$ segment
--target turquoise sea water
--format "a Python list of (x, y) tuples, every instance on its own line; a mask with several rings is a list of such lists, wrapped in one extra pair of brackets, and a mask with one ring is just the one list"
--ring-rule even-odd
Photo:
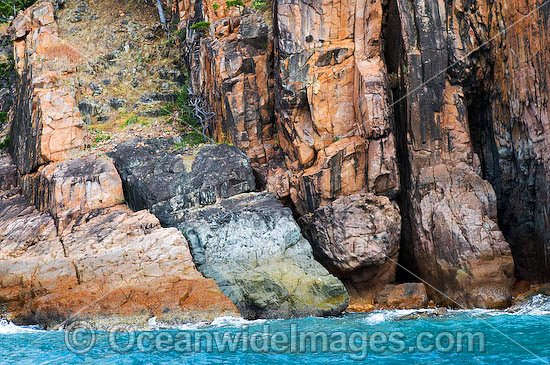
[[(366, 314), (351, 314), (330, 318), (307, 318), (296, 320), (247, 321), (236, 318), (221, 318), (210, 324), (183, 325), (178, 328), (163, 329), (153, 320), (149, 322), (156, 330), (136, 332), (120, 332), (123, 328), (117, 328), (110, 332), (87, 331), (84, 325), (72, 331), (44, 331), (30, 327), (18, 327), (6, 321), (0, 323), (0, 362), (20, 364), (72, 364), (76, 363), (125, 364), (177, 363), (192, 364), (352, 364), (356, 363), (395, 364), (541, 364), (550, 362), (550, 302), (547, 297), (538, 296), (529, 304), (512, 312), (480, 310), (462, 311), (451, 311), (441, 316), (429, 317), (434, 312), (424, 311), (419, 314), (412, 311), (383, 311)], [(316, 348), (312, 348), (311, 337), (316, 335)], [(226, 347), (222, 352), (224, 338)]]

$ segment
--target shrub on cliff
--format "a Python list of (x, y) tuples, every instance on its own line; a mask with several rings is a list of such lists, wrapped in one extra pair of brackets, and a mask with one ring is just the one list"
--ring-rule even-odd
[(15, 16), (14, 11), (14, 5), (17, 11), (25, 9), (35, 3), (36, 0), (15, 0), (14, 2), (10, 1), (0, 1), (0, 22), (4, 22), (8, 21), (10, 17)]
[(190, 27), (193, 30), (205, 30), (209, 28), (211, 23), (208, 21), (202, 21), (194, 24)]

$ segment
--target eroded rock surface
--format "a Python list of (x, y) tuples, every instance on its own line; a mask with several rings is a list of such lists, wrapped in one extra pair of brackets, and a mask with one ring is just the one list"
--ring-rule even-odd
[(303, 237), (290, 211), (268, 193), (253, 193), (236, 196), (222, 201), (216, 205), (192, 209), (187, 212), (185, 220), (178, 226), (188, 240), (199, 270), (207, 277), (214, 278), (224, 293), (234, 301), (243, 316), (250, 318), (289, 318), (301, 316), (319, 316), (334, 315), (343, 311), (348, 306), (348, 295), (343, 285), (324, 268), (314, 260), (309, 243)]
[(35, 171), (39, 166), (51, 162), (60, 161), (76, 156), (79, 150), (84, 144), (84, 134), (83, 123), (74, 98), (75, 92), (61, 81), (66, 75), (75, 72), (74, 60), (81, 58), (74, 50), (59, 41), (57, 25), (54, 18), (54, 5), (48, 1), (43, 1), (19, 14), (13, 22), (14, 53), (16, 70), (19, 78), (15, 97), (16, 106), (10, 136), (12, 141), (10, 151), (21, 174), (25, 174)]
[(378, 288), (395, 280), (395, 269), (397, 264), (401, 230), (401, 217), (395, 204), (386, 197), (382, 197), (371, 194), (358, 194), (340, 198), (308, 215), (301, 218), (306, 228), (306, 234), (310, 239), (316, 258), (334, 273), (344, 280), (349, 292), (353, 293), (362, 292), (365, 297), (368, 291), (373, 298)]
[(124, 183), (126, 196), (129, 205), (133, 210), (149, 209), (158, 217), (165, 226), (174, 226), (183, 219), (184, 210), (192, 207), (212, 204), (219, 200), (243, 193), (254, 191), (256, 187), (255, 179), (249, 161), (243, 153), (235, 147), (222, 144), (175, 150), (176, 139), (168, 138), (167, 139), (133, 140), (117, 146), (116, 151), (111, 154)]
[[(316, 3), (280, 0), (268, 11), (245, 7), (241, 15), (223, 5), (214, 11), (210, 0), (203, 0), (196, 6), (180, 1), (181, 27), (186, 30), (187, 63), (195, 78), (192, 88), (217, 114), (209, 128), (218, 139), (228, 138), (251, 157), (262, 143), (266, 161), (254, 159), (253, 167), (265, 177), (265, 186), (279, 198), (291, 200), (297, 214), (307, 217), (343, 198), (365, 193), (385, 196), (400, 206), (402, 230), (398, 261), (406, 268), (400, 271), (416, 281), (415, 274), (430, 283), (429, 296), (440, 304), (467, 306), (495, 306), (508, 302), (514, 277), (544, 282), (548, 272), (548, 172), (548, 120), (546, 108), (547, 51), (542, 48), (548, 33), (547, 11), (533, 2), (505, 6), (500, 2), (444, 4), (430, 1), (393, 0), (388, 2), (357, 0), (329, 0)], [(258, 86), (251, 83), (240, 84), (244, 71), (250, 81), (265, 74), (244, 66), (249, 49), (219, 53), (224, 59), (208, 59), (204, 54), (217, 54), (211, 50), (228, 50), (236, 41), (246, 44), (249, 17), (263, 16), (252, 35), (268, 36), (267, 58), (254, 58), (255, 70), (272, 67), (267, 83), (275, 94), (270, 125), (262, 129), (233, 111)], [(245, 144), (241, 128), (234, 132), (235, 121), (269, 133), (254, 139), (254, 147)], [(248, 109), (269, 106), (268, 99), (249, 98)], [(314, 231), (321, 225), (309, 219), (301, 219), (303, 230)], [(190, 30), (192, 23), (210, 20), (211, 26), (199, 32)], [(240, 87), (227, 87), (220, 93), (222, 81)], [(503, 31), (513, 23), (514, 32)], [(334, 272), (340, 270), (326, 261)], [(510, 57), (511, 48), (519, 54)], [(329, 226), (341, 224), (334, 220)]]
[(224, 145), (207, 145), (175, 151), (173, 139), (156, 139), (143, 141), (136, 140), (120, 145), (112, 155), (120, 172), (132, 205), (137, 208), (142, 204), (150, 208), (165, 226), (176, 227), (183, 232), (190, 243), (195, 263), (204, 275), (215, 280), (225, 294), (231, 298), (243, 316), (250, 318), (270, 318), (312, 315), (332, 315), (345, 310), (349, 299), (343, 285), (314, 260), (309, 243), (303, 238), (289, 208), (285, 208), (272, 195), (265, 193), (249, 193), (255, 189), (254, 175), (246, 156), (235, 147)]
[[(108, 159), (89, 158), (59, 163), (54, 170), (57, 184), (35, 190), (51, 198), (39, 201), (44, 212), (40, 211), (15, 189), (0, 192), (0, 300), (3, 305), (3, 314), (19, 323), (38, 323), (47, 327), (55, 326), (70, 318), (99, 318), (104, 316), (131, 318), (144, 326), (152, 315), (167, 323), (210, 320), (221, 315), (238, 315), (235, 306), (219, 289), (213, 280), (205, 278), (195, 269), (186, 239), (174, 228), (168, 229), (162, 228), (157, 218), (144, 210), (134, 213), (118, 200), (122, 195), (121, 179), (115, 189), (99, 189), (111, 186), (107, 178), (106, 186), (100, 184), (102, 173), (97, 173), (95, 182), (86, 178), (98, 168), (115, 169)], [(70, 228), (57, 229), (58, 214), (67, 208), (71, 213)], [(71, 186), (69, 190), (60, 189), (75, 205), (67, 206), (62, 193), (55, 189), (59, 186)], [(2, 157), (2, 161), (9, 161), (8, 157)], [(108, 197), (102, 200), (97, 197)]]

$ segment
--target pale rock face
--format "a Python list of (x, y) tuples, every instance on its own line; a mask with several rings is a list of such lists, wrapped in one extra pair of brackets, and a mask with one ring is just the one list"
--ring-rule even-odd
[(212, 206), (190, 209), (186, 214), (186, 218), (178, 227), (188, 239), (197, 268), (207, 277), (213, 278), (218, 284), (223, 292), (233, 300), (243, 316), (247, 318), (290, 318), (302, 316), (333, 315), (339, 313), (347, 307), (349, 298), (343, 285), (324, 268), (314, 260), (310, 245), (303, 237), (289, 210), (267, 193), (251, 193), (232, 197)]

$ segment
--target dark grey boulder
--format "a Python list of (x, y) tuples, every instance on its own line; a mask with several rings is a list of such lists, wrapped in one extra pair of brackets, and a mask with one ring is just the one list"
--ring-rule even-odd
[(270, 194), (254, 192), (256, 187), (253, 172), (245, 155), (235, 147), (226, 145), (206, 145), (174, 151), (175, 139), (160, 139), (142, 140), (137, 139), (120, 145), (111, 155), (122, 179), (127, 201), (133, 210), (148, 209), (157, 216), (164, 226), (176, 227), (186, 236), (197, 268), (204, 276), (214, 279), (221, 289), (236, 305), (245, 318), (290, 318), (302, 316), (338, 315), (348, 306), (349, 298), (343, 284), (314, 259), (309, 242), (303, 237), (290, 209), (285, 207)]

